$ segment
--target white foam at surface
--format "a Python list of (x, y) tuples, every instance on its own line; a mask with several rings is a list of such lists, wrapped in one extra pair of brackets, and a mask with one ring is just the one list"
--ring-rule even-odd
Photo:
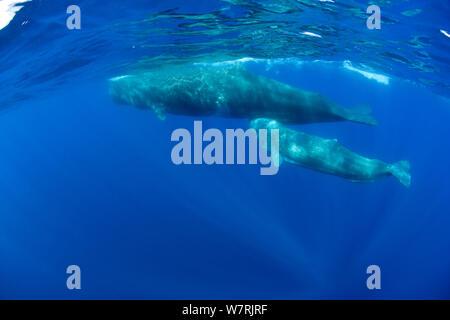
[(369, 79), (372, 79), (382, 84), (387, 85), (389, 84), (390, 78), (387, 76), (380, 74), (378, 74), (371, 72), (363, 70), (353, 67), (353, 66), (350, 61), (344, 61), (343, 65), (345, 69), (358, 73)]
[(322, 37), (321, 35), (310, 32), (302, 32), (301, 34), (313, 37), (322, 38)]
[(33, 1), (31, 0), (0, 0), (0, 30), (1, 30), (7, 26), (14, 18), (16, 14), (19, 10), (23, 8), (23, 6), (17, 6), (17, 4), (21, 4), (23, 3)]

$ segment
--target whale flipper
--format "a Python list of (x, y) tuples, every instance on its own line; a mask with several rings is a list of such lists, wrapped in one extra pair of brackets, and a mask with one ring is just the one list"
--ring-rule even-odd
[(165, 120), (166, 118), (166, 113), (163, 108), (159, 108), (153, 107), (155, 108), (152, 108), (155, 114), (159, 120)]
[(404, 186), (409, 188), (411, 184), (411, 177), (409, 172), (410, 168), (410, 165), (408, 161), (401, 161), (399, 162), (389, 166), (389, 172), (401, 182)]

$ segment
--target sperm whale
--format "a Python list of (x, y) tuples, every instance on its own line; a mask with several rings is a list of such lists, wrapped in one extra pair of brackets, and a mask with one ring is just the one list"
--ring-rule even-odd
[(271, 118), (286, 124), (301, 124), (318, 122), (349, 121), (371, 125), (375, 125), (376, 121), (371, 117), (369, 108), (357, 108), (349, 109), (342, 107), (318, 93), (303, 90), (289, 85), (254, 73), (241, 66), (172, 66), (110, 79), (110, 93), (115, 101), (140, 108), (153, 110), (159, 118), (165, 118), (166, 114), (172, 114), (196, 116), (216, 116), (253, 119), (258, 118)]
[(408, 161), (403, 161), (393, 164), (389, 164), (379, 160), (367, 158), (357, 154), (344, 147), (335, 139), (326, 139), (306, 134), (302, 132), (287, 128), (277, 121), (272, 119), (261, 118), (252, 120), (250, 126), (256, 130), (264, 129), (269, 130), (275, 129), (279, 130), (279, 157), (286, 162), (329, 174), (341, 177), (352, 181), (361, 183), (374, 181), (385, 177), (392, 176), (396, 177), (404, 186), (410, 187), (411, 181), (411, 177), (408, 170), (410, 166)]

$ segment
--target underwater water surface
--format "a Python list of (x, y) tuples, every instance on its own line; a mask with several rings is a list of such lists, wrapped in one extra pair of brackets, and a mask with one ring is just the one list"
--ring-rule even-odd
[[(0, 0), (0, 200), (0, 299), (10, 299), (438, 299), (450, 299), (450, 151), (448, 139), (450, 135), (450, 37), (450, 4), (445, 1), (318, 1), (308, 0), (263, 1), (237, 0), (209, 1), (57, 1), (33, 0), (22, 3), (23, 9), (11, 9), (14, 1)], [(248, 120), (168, 115), (162, 121), (151, 111), (114, 103), (109, 93), (109, 79), (126, 74), (183, 64), (242, 65), (255, 73), (306, 90), (318, 92), (345, 107), (369, 104), (378, 126), (366, 126), (349, 122), (333, 122), (296, 125), (291, 128), (339, 142), (359, 154), (391, 163), (407, 159), (411, 165), (411, 188), (405, 188), (393, 176), (364, 185), (285, 163), (274, 176), (260, 176), (258, 165), (175, 166), (171, 160), (171, 133), (178, 128), (193, 129), (193, 120), (202, 120), (204, 128), (248, 128)], [(66, 267), (79, 264), (82, 271), (82, 291), (66, 289)], [(366, 9), (371, 3), (381, 6), (382, 30), (368, 30)], [(74, 3), (81, 8), (81, 30), (66, 29), (66, 8)], [(366, 268), (371, 265), (380, 265), (382, 290), (368, 290)]]

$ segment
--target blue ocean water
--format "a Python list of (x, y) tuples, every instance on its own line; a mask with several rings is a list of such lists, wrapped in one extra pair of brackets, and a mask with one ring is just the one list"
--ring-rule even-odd
[[(367, 30), (367, 1), (139, 1), (35, 1), (28, 2), (0, 32), (0, 299), (119, 299), (450, 299), (450, 164), (449, 48), (450, 6), (446, 1), (378, 1), (382, 11), (382, 30)], [(132, 71), (156, 68), (169, 64), (225, 62), (246, 64), (252, 71), (304, 89), (319, 92), (346, 107), (369, 103), (379, 126), (371, 127), (345, 122), (304, 125), (295, 128), (321, 137), (335, 138), (355, 152), (392, 163), (403, 159), (411, 162), (412, 185), (408, 190), (391, 177), (368, 184), (359, 184), (283, 163), (277, 176), (259, 176), (259, 166), (175, 166), (170, 160), (172, 130), (193, 127), (193, 120), (202, 120), (205, 128), (248, 128), (248, 120), (169, 116), (162, 122), (150, 111), (114, 104), (108, 93), (108, 79)], [(66, 289), (66, 267), (75, 264), (82, 268), (82, 291)], [(67, 30), (67, 8), (76, 3), (82, 12), (82, 30)], [(371, 265), (380, 265), (382, 290), (368, 290), (366, 268)]]

